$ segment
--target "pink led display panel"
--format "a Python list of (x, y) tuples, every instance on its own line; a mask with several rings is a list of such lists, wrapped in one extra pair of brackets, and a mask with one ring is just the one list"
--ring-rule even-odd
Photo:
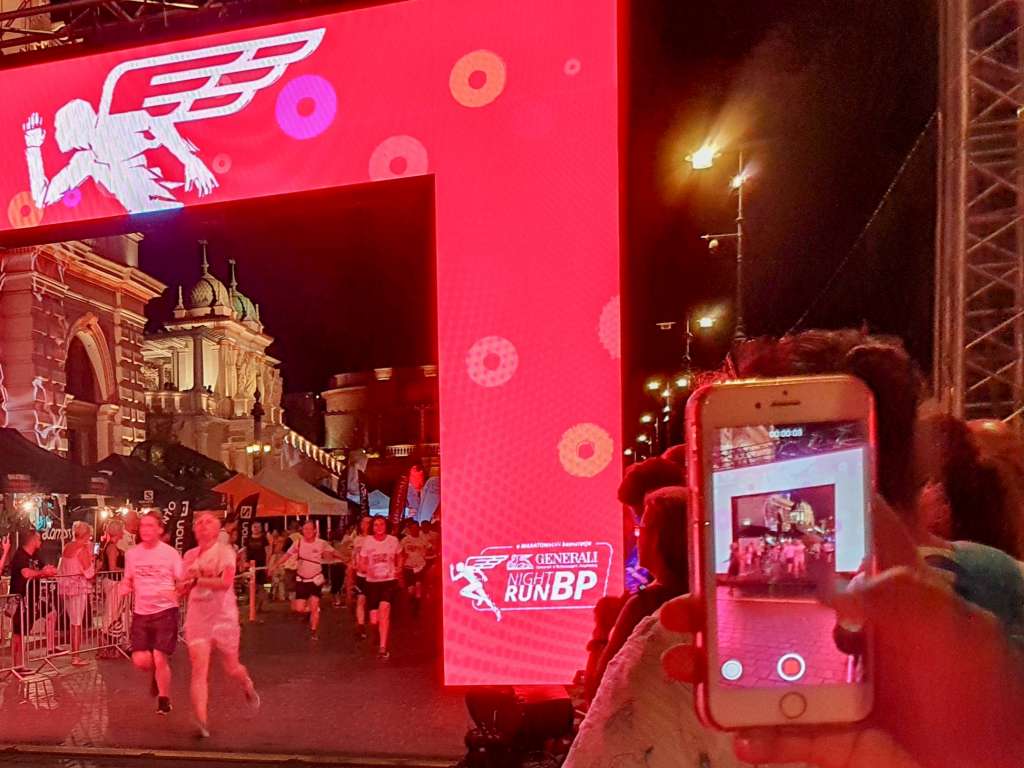
[(450, 685), (565, 683), (583, 663), (597, 599), (622, 591), (621, 512), (614, 495), (620, 476), (619, 292), (617, 22), (615, 0), (409, 0), (380, 6), (0, 71), (0, 231), (34, 228), (427, 174), (434, 176), (442, 447), (445, 682)]

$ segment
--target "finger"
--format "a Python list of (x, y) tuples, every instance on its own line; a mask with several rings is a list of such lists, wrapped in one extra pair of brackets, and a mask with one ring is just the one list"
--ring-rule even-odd
[(916, 568), (924, 568), (909, 530), (893, 509), (881, 496), (876, 494), (873, 501), (871, 511), (874, 548), (879, 570), (900, 566), (908, 566)]
[(660, 619), (663, 626), (671, 631), (682, 633), (694, 633), (702, 631), (704, 627), (704, 608), (699, 597), (691, 593), (674, 599), (662, 606), (660, 613)]
[(706, 672), (705, 654), (703, 650), (695, 646), (681, 644), (668, 649), (662, 656), (661, 660), (663, 669), (670, 678), (682, 682), (697, 684), (703, 682)]

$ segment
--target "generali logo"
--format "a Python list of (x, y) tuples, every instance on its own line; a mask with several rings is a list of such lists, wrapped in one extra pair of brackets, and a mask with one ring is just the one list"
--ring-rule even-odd
[(501, 621), (504, 612), (592, 608), (606, 593), (610, 575), (613, 550), (611, 543), (582, 541), (578, 542), (536, 542), (487, 547), (477, 555), (471, 555), (450, 565), (449, 576), (452, 582), (459, 586), (459, 595), (468, 600), (476, 610), (493, 614), (496, 621)]
[[(182, 207), (175, 190), (194, 191), (201, 197), (208, 195), (218, 186), (217, 178), (199, 156), (199, 148), (178, 130), (183, 123), (220, 118), (240, 112), (262, 90), (276, 83), (290, 65), (308, 57), (319, 47), (326, 30), (322, 28), (125, 61), (107, 73), (97, 109), (90, 101), (78, 97), (61, 106), (54, 115), (54, 137), (59, 151), (70, 156), (65, 166), (48, 176), (41, 153), (47, 134), (41, 114), (33, 112), (22, 126), (31, 196), (38, 209), (60, 202), (64, 195), (90, 179), (102, 185), (130, 213), (151, 212)], [(147, 87), (141, 98), (141, 110), (115, 111), (115, 96), (126, 75), (139, 72)], [(146, 152), (165, 148), (181, 166), (181, 180), (165, 178), (162, 169), (147, 164)], [(138, 94), (132, 94), (132, 103), (138, 103)]]

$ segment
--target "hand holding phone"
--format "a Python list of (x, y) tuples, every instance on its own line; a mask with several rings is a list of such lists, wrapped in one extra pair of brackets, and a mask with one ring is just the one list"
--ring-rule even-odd
[(857, 722), (869, 714), (873, 700), (871, 645), (862, 627), (837, 626), (834, 612), (820, 600), (837, 579), (851, 579), (872, 569), (869, 514), (873, 472), (873, 415), (871, 394), (858, 379), (836, 376), (725, 383), (702, 388), (691, 397), (687, 411), (690, 486), (696, 495), (690, 530), (692, 582), (704, 606), (706, 621), (698, 639), (708, 665), (698, 690), (698, 710), (706, 724), (725, 730), (766, 725)]

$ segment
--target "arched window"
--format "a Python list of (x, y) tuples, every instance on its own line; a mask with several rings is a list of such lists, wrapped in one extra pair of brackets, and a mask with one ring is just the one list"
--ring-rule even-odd
[(75, 336), (71, 341), (68, 348), (66, 366), (66, 392), (71, 395), (77, 400), (92, 403), (97, 403), (101, 402), (100, 390), (95, 370), (83, 343), (79, 337)]

